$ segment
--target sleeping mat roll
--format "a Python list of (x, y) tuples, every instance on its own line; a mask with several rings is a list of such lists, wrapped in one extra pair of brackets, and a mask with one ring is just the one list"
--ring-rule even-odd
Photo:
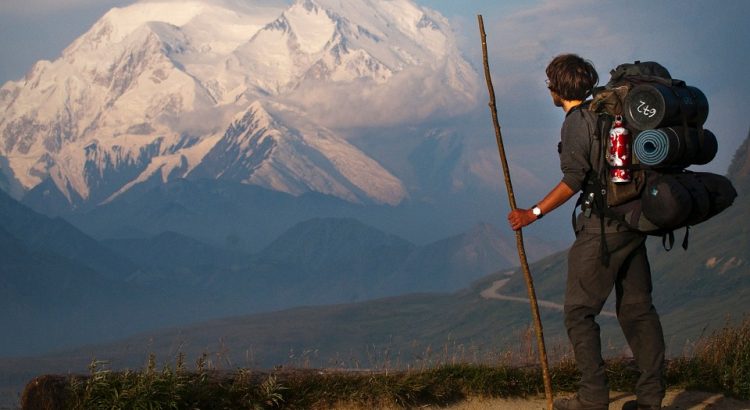
[(633, 143), (633, 151), (635, 156), (641, 164), (654, 167), (686, 167), (690, 165), (703, 165), (709, 163), (716, 155), (718, 148), (718, 143), (714, 134), (707, 129), (699, 130), (694, 128), (674, 127), (658, 128), (639, 132)]

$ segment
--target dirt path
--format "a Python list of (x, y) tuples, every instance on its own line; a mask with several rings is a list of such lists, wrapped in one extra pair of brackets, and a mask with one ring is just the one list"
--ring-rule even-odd
[[(742, 401), (726, 397), (720, 394), (673, 389), (667, 392), (662, 408), (668, 410), (750, 410), (750, 401)], [(440, 410), (546, 410), (546, 399), (542, 396), (522, 399), (472, 399), (446, 407), (432, 406), (419, 407), (422, 409)], [(635, 396), (629, 393), (612, 392), (609, 410), (620, 410), (627, 401), (634, 400)], [(335, 410), (364, 410), (362, 407), (335, 406)], [(389, 408), (379, 408), (375, 410), (393, 410)]]
[[(522, 303), (530, 303), (528, 298), (503, 295), (498, 292), (511, 280), (508, 278), (493, 282), (492, 286), (484, 290), (480, 293), (480, 296), (486, 299), (493, 299), (511, 301)], [(563, 305), (554, 302), (542, 300), (537, 300), (538, 306), (556, 310), (563, 311)], [(609, 311), (602, 311), (599, 315), (604, 316), (616, 317), (616, 313)]]
[[(669, 390), (663, 404), (663, 409), (676, 410), (701, 410), (705, 409), (716, 410), (750, 410), (750, 401), (741, 401), (725, 397), (719, 394), (700, 392), (690, 392), (682, 390)], [(542, 397), (525, 400), (520, 399), (472, 400), (449, 407), (443, 408), (450, 410), (488, 410), (492, 409), (523, 410), (546, 410), (546, 400)], [(624, 403), (635, 398), (632, 394), (612, 392), (609, 409), (617, 410), (621, 409)]]

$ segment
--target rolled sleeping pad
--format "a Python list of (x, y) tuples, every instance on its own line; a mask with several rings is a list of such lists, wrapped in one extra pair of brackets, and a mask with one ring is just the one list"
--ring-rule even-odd
[(718, 143), (715, 135), (708, 129), (699, 130), (692, 128), (674, 127), (663, 128), (643, 131), (638, 134), (633, 143), (633, 152), (640, 163), (654, 167), (686, 167), (690, 165), (705, 165), (714, 159), (718, 150)]
[(649, 83), (636, 86), (630, 90), (625, 98), (623, 111), (626, 120), (629, 125), (639, 130), (644, 130), (685, 124), (696, 127), (702, 125), (706, 121), (709, 109), (708, 102), (704, 94), (696, 87), (675, 84), (671, 87), (663, 84), (653, 83)]
[(670, 135), (662, 130), (657, 129), (653, 130), (648, 130), (640, 132), (636, 137), (633, 144), (633, 152), (640, 163), (645, 165), (654, 166), (661, 164), (669, 158), (670, 154)]

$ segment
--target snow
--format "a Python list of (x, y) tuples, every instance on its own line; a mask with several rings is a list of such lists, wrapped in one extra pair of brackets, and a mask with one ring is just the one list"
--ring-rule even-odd
[(395, 22), (400, 30), (408, 33), (412, 35), (416, 35), (418, 31), (417, 24), (424, 14), (417, 6), (407, 1), (399, 0), (391, 0), (389, 1), (383, 1), (378, 4), (379, 8), (383, 11), (386, 17), (387, 21)]
[[(90, 30), (67, 47), (59, 60), (37, 62), (23, 80), (6, 83), (0, 90), (0, 153), (9, 160), (10, 172), (28, 191), (49, 176), (68, 199), (93, 197), (109, 175), (127, 167), (138, 166), (139, 174), (114, 190), (110, 200), (142, 182), (189, 176), (224, 138), (228, 127), (249, 113), (253, 116), (254, 137), (236, 141), (239, 155), (250, 159), (258, 142), (271, 139), (274, 147), (256, 168), (246, 170), (244, 181), (297, 195), (312, 190), (359, 202), (398, 203), (409, 195), (399, 179), (331, 129), (353, 126), (369, 126), (422, 118), (446, 107), (471, 105), (477, 76), (458, 52), (447, 19), (408, 0), (296, 0), (290, 5), (286, 0), (142, 0), (132, 5), (107, 12)], [(184, 135), (194, 138), (187, 145)]]
[(293, 31), (296, 35), (296, 39), (300, 47), (301, 52), (309, 54), (313, 54), (322, 51), (324, 47), (332, 38), (336, 28), (335, 22), (332, 21), (324, 10), (320, 8), (311, 0), (296, 3), (284, 13)]
[(281, 8), (269, 7), (259, 7), (247, 12), (239, 12), (235, 10), (220, 8), (214, 8), (206, 10), (181, 27), (194, 43), (196, 49), (200, 51), (198, 58), (202, 55), (216, 56), (215, 55), (225, 56), (229, 54), (242, 44), (247, 41), (270, 21), (278, 17), (281, 12)]
[(196, 1), (184, 1), (180, 2), (178, 7), (174, 2), (168, 1), (164, 2), (146, 2), (136, 3), (130, 6), (123, 8), (114, 8), (103, 17), (103, 20), (107, 22), (113, 27), (113, 31), (109, 38), (110, 42), (118, 42), (131, 33), (145, 24), (151, 22), (162, 22), (179, 27), (184, 25), (197, 16), (203, 13), (209, 5), (202, 2)]
[[(346, 179), (347, 183), (366, 193), (368, 197), (382, 203), (396, 205), (408, 196), (406, 190), (401, 181), (384, 168), (377, 162), (333, 132), (312, 122), (303, 114), (295, 112), (293, 108), (274, 103), (271, 109), (279, 117), (281, 122), (294, 128), (292, 132), (284, 133), (284, 137), (299, 136), (297, 143), (304, 147), (298, 149), (312, 149), (321, 154), (333, 168), (334, 174), (339, 173)], [(330, 193), (342, 197), (357, 197), (356, 192), (342, 184), (338, 184), (334, 187), (315, 186), (318, 192)], [(325, 169), (326, 165), (318, 164), (317, 169)], [(297, 154), (292, 152), (290, 160)], [(329, 189), (338, 191), (326, 191)]]
[[(288, 36), (282, 28), (266, 27), (255, 35), (248, 43), (237, 51), (237, 56), (241, 64), (239, 69), (247, 72), (250, 81), (270, 93), (278, 93), (284, 85), (288, 83), (296, 72), (296, 69), (293, 58), (287, 46), (288, 42)], [(278, 22), (285, 23), (283, 18)]]
[(382, 202), (392, 205), (397, 205), (407, 196), (406, 191), (401, 181), (387, 171), (374, 160), (352, 146), (336, 138), (332, 135), (318, 134), (317, 138), (306, 140), (309, 144), (325, 155), (331, 162), (337, 171), (358, 188), (367, 193), (370, 197), (378, 199)]
[[(133, 187), (139, 184), (150, 180), (154, 175), (159, 174), (161, 182), (167, 183), (171, 178), (181, 178), (186, 176), (193, 169), (198, 165), (203, 158), (216, 144), (221, 139), (221, 135), (217, 134), (204, 139), (192, 146), (182, 150), (178, 153), (162, 155), (153, 158), (144, 171), (134, 179), (127, 183), (103, 202), (104, 203), (110, 202)], [(177, 174), (174, 173), (177, 171), (182, 171)], [(182, 169), (185, 164), (186, 168)]]

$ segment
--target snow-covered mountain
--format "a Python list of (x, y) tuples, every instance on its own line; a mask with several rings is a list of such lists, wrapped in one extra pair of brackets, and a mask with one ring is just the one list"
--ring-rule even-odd
[(218, 178), (256, 185), (297, 195), (313, 190), (357, 202), (397, 204), (409, 195), (401, 181), (376, 161), (347, 141), (337, 130), (355, 126), (375, 126), (418, 120), (473, 104), (477, 88), (477, 76), (458, 52), (448, 21), (437, 13), (406, 0), (298, 0), (291, 4), (285, 1), (197, 0), (144, 0), (130, 6), (110, 10), (91, 29), (67, 47), (57, 61), (38, 61), (22, 80), (6, 83), (0, 90), (0, 185), (17, 196), (33, 189), (57, 189), (72, 205), (105, 203), (138, 184), (160, 184), (176, 178)]

